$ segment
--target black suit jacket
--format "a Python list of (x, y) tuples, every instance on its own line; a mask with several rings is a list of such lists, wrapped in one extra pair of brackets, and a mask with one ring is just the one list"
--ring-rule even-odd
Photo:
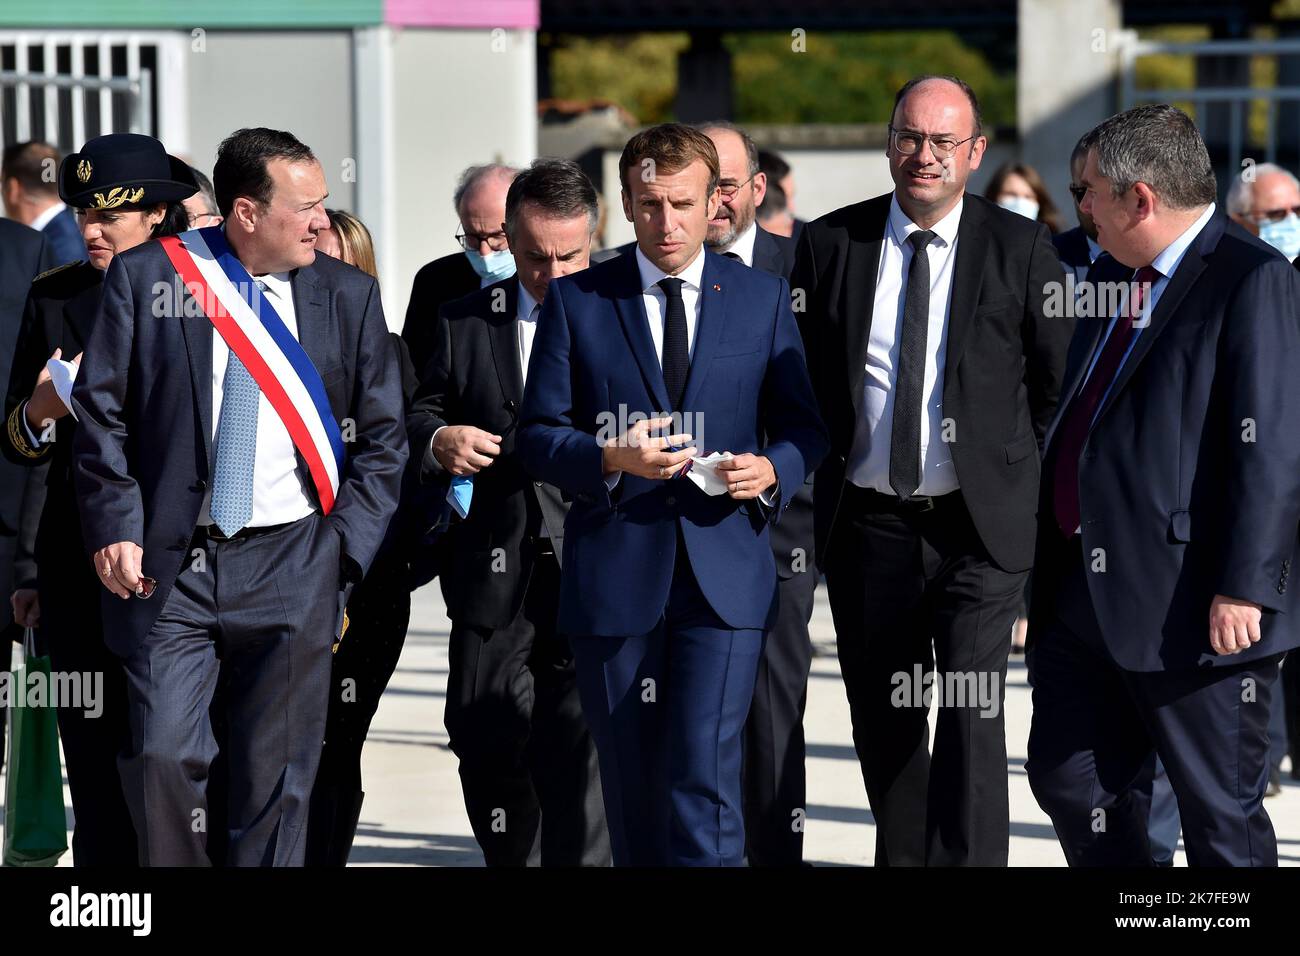
[(1085, 273), (1091, 266), (1090, 252), (1086, 234), (1080, 225), (1052, 236), (1052, 240), (1062, 264), (1072, 269), (1083, 269)]
[(421, 477), (445, 490), (449, 477), (432, 455), (431, 438), (444, 425), (472, 425), (502, 437), (501, 453), (492, 464), (475, 475), (473, 497), (467, 520), (456, 519), (448, 533), (451, 556), (443, 572), (444, 592), (450, 618), (458, 623), (493, 629), (507, 626), (522, 606), (534, 561), (534, 537), (550, 536), (557, 559), (562, 554), (564, 523), (568, 508), (557, 489), (527, 476), (514, 450), (517, 416), (523, 393), (523, 376), (518, 353), (516, 321), (519, 281), (513, 276), (442, 307), (432, 357), (407, 421), (412, 454), (422, 456)]
[(401, 336), (406, 343), (416, 371), (422, 378), (438, 337), (437, 326), (440, 308), (445, 304), (480, 290), (482, 282), (462, 251), (432, 261), (421, 268), (414, 279)]
[[(962, 494), (978, 534), (993, 562), (1006, 571), (1028, 570), (1033, 558), (1039, 474), (1039, 444), (1053, 415), (1061, 385), (1073, 321), (1044, 316), (1048, 290), (1062, 284), (1062, 270), (1046, 227), (967, 193), (959, 227), (950, 303), (943, 402), (944, 415), (955, 423), (952, 455)], [(808, 224), (800, 238), (792, 286), (800, 319), (811, 374), (833, 446), (815, 477), (816, 553), (823, 559), (834, 527), (860, 404), (877, 274), (892, 193), (837, 210)]]
[[(102, 301), (72, 395), (80, 423), (74, 434), (74, 472), (86, 551), (92, 553), (113, 542), (132, 541), (143, 545), (143, 572), (158, 580), (158, 593), (150, 600), (122, 600), (104, 591), (105, 632), (113, 649), (127, 654), (150, 629), (186, 559), (212, 468), (212, 324), (180, 283), (159, 242), (151, 241), (114, 257), (106, 276)], [(369, 566), (395, 509), (406, 452), (401, 375), (384, 319), (375, 279), (329, 256), (317, 255), (314, 264), (291, 272), (299, 342), (321, 375), (335, 420), (348, 422), (345, 460), (334, 507), (326, 520), (341, 538), (340, 599)], [(315, 499), (314, 483), (305, 477), (304, 488)], [(308, 473), (299, 455), (300, 475)]]
[[(72, 476), (72, 437), (78, 422), (69, 414), (58, 420), (48, 438), (53, 438), (33, 449), (25, 440), (16, 443), (8, 424), (31, 394), (49, 356), (59, 347), (67, 361), (84, 352), (99, 307), (103, 274), (85, 261), (55, 269), (37, 279), (31, 286), (5, 400), (6, 427), (0, 439), (0, 451), (14, 464), (33, 468), (44, 484), (45, 496), (37, 498), (29, 493), (24, 500), (23, 531), (34, 528), (32, 551), (36, 563), (16, 569), (15, 586), (35, 586), (38, 565), (42, 574), (59, 575), (82, 574), (87, 560), (81, 546), (81, 529)], [(14, 428), (21, 428), (22, 422), (14, 418)]]
[[(23, 323), (24, 311), (33, 280), (50, 266), (50, 250), (47, 242), (40, 232), (8, 219), (0, 219), (0, 381), (8, 382)], [(7, 461), (0, 463), (0, 535), (13, 535), (17, 533), (21, 520), (21, 505), (28, 474), (25, 469)]]
[[(1219, 213), (1213, 216), (1188, 249), (1102, 403), (1078, 462), (1082, 542), (1092, 603), (1105, 643), (1119, 666), (1132, 671), (1157, 671), (1208, 665), (1233, 665), (1300, 646), (1300, 601), (1288, 578), (1300, 555), (1300, 441), (1294, 416), (1300, 405), (1300, 278), (1284, 257)], [(1039, 543), (1031, 607), (1031, 636), (1050, 620), (1064, 552), (1051, 505), (1052, 480), (1059, 463), (1052, 447), (1057, 421), (1048, 433)], [(1222, 657), (1212, 652), (1208, 634), (1209, 606), (1216, 593), (1262, 605), (1261, 641), (1239, 654)], [(1079, 319), (1063, 396), (1073, 395), (1101, 342), (1110, 316)]]

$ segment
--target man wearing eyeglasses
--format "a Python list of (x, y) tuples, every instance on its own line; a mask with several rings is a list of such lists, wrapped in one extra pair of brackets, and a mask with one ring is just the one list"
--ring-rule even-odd
[(416, 274), (401, 335), (408, 346), (414, 367), (422, 375), (436, 341), (440, 306), (515, 275), (515, 266), (504, 227), (506, 194), (518, 170), (498, 163), (470, 166), (463, 172), (452, 197), (460, 224), (454, 237), (461, 251), (435, 259), (421, 268)]
[[(1012, 628), (1033, 554), (1040, 441), (1057, 403), (1072, 323), (1044, 317), (1045, 295), (1064, 280), (1046, 228), (965, 191), (985, 151), (977, 99), (967, 84), (955, 77), (921, 76), (902, 86), (896, 98), (887, 151), (895, 191), (827, 214), (804, 228), (791, 281), (811, 375), (833, 444), (815, 478), (816, 558), (826, 577), (858, 755), (877, 828), (876, 865), (1006, 865), (1009, 839), (1007, 759), (1001, 702)], [(932, 698), (939, 703), (933, 755), (929, 752), (927, 715)]]
[(1300, 182), (1292, 173), (1274, 163), (1262, 163), (1245, 168), (1234, 181), (1227, 194), (1226, 204), (1229, 217), (1247, 230), (1278, 250), (1289, 260), (1295, 260), (1300, 254)]
[[(793, 498), (782, 520), (771, 528), (770, 536), (778, 574), (778, 614), (765, 636), (755, 689), (744, 731), (743, 784), (748, 863), (752, 866), (795, 866), (802, 862), (803, 828), (792, 825), (806, 807), (805, 742), (802, 726), (812, 651), (808, 630), (817, 578), (813, 562), (811, 477)], [(788, 280), (794, 263), (795, 243), (787, 237), (774, 235), (757, 225), (757, 209), (770, 189), (757, 146), (744, 130), (724, 121), (713, 121), (697, 127), (711, 139), (718, 153), (720, 173), (718, 211), (708, 224), (705, 242), (710, 251)]]
[(191, 166), (190, 170), (199, 188), (197, 192), (183, 201), (187, 214), (189, 229), (196, 229), (219, 225), (225, 220), (219, 211), (214, 188), (209, 177), (196, 167)]
[(1094, 263), (1101, 254), (1102, 250), (1096, 239), (1096, 227), (1090, 216), (1081, 209), (1079, 205), (1087, 189), (1080, 184), (1087, 150), (1081, 149), (1081, 144), (1076, 144), (1071, 154), (1070, 163), (1071, 183), (1069, 187), (1079, 225), (1053, 236), (1052, 240), (1065, 271), (1074, 275), (1077, 290), (1081, 287)]

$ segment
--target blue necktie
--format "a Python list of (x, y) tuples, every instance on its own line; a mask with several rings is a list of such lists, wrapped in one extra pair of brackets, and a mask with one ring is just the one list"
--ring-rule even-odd
[(216, 441), (215, 465), (210, 512), (213, 521), (227, 537), (233, 536), (251, 520), (253, 505), (253, 487), (260, 388), (237, 355), (231, 350), (224, 376), (220, 419)]

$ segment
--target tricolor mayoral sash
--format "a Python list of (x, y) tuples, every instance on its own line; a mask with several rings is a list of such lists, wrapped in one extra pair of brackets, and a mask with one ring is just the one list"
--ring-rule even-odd
[(287, 429), (296, 448), (306, 462), (324, 513), (329, 514), (333, 507), (344, 462), (344, 446), (341, 432), (331, 410), (323, 381), (313, 363), (254, 280), (232, 252), (219, 225), (190, 231), (159, 240), (186, 288), (230, 349), (243, 363)]

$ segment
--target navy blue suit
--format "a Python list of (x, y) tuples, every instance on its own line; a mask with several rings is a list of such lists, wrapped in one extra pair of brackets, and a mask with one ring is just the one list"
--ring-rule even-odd
[(87, 259), (88, 255), (83, 237), (77, 223), (75, 215), (70, 208), (65, 207), (48, 222), (42, 231), (52, 250), (51, 257), (54, 263), (59, 265)]
[(624, 473), (611, 492), (604, 480), (600, 439), (618, 437), (636, 412), (652, 417), (671, 406), (645, 312), (637, 256), (621, 256), (551, 283), (540, 317), (524, 395), (517, 449), (528, 471), (574, 498), (565, 526), (559, 625), (573, 640), (584, 708), (597, 743), (615, 863), (741, 864), (745, 854), (740, 805), (740, 734), (753, 690), (762, 632), (774, 617), (778, 576), (768, 532), (829, 445), (813, 397), (786, 281), (705, 251), (700, 308), (687, 383), (679, 411), (702, 456), (717, 451), (760, 453), (771, 461), (780, 485), (772, 506), (705, 494), (687, 479), (649, 480)]
[[(133, 750), (120, 761), (123, 786), (136, 827), (142, 865), (301, 865), (308, 805), (325, 731), (331, 650), (348, 596), (378, 550), (396, 505), (406, 453), (401, 376), (373, 277), (325, 255), (290, 274), (299, 342), (321, 376), (335, 418), (345, 430), (345, 457), (333, 510), (226, 540), (196, 527), (214, 463), (213, 325), (180, 284), (159, 242), (149, 242), (114, 257), (104, 281), (102, 302), (74, 388), (74, 470), (85, 548), (91, 554), (113, 542), (132, 541), (143, 547), (142, 571), (159, 582), (149, 601), (101, 592), (105, 641), (127, 668)], [(320, 507), (300, 454), (297, 466), (308, 498)]]
[[(1300, 446), (1293, 415), (1300, 406), (1300, 278), (1285, 258), (1219, 214), (1212, 216), (1187, 250), (1099, 407), (1077, 463), (1058, 459), (1054, 425), (1048, 430), (1029, 634), (1029, 664), (1035, 692), (1028, 771), (1036, 796), (1053, 820), (1070, 863), (1148, 863), (1144, 810), (1134, 787), (1155, 750), (1177, 794), (1189, 860), (1193, 865), (1275, 865), (1276, 843), (1262, 801), (1267, 774), (1268, 708), (1280, 654), (1300, 644), (1299, 602), (1287, 579), (1300, 551)], [(1211, 649), (1208, 630), (1211, 599), (1218, 594), (1262, 605), (1261, 641), (1234, 655), (1220, 656)], [(1078, 468), (1081, 533), (1067, 541), (1056, 526), (1051, 498), (1057, 468)], [(1078, 321), (1063, 396), (1075, 394), (1110, 322), (1107, 316)], [(1105, 831), (1090, 826), (1098, 807), (1109, 815)]]

